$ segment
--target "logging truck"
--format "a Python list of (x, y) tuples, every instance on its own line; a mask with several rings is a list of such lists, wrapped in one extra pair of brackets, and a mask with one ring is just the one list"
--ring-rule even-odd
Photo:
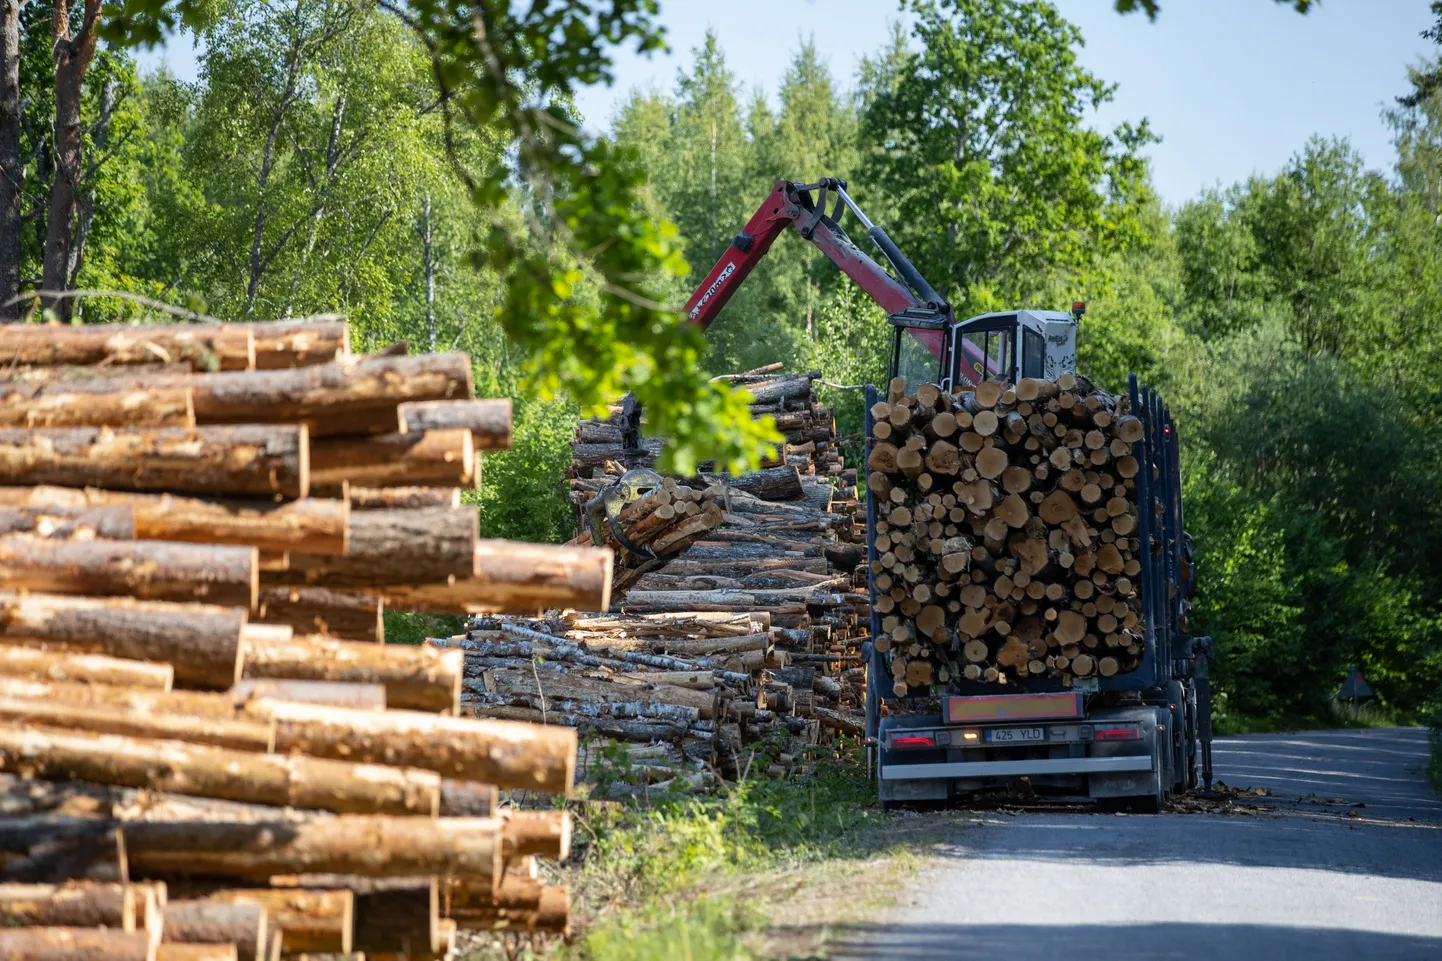
[[(1015, 309), (961, 320), (887, 235), (852, 201), (845, 180), (830, 178), (811, 184), (780, 181), (683, 308), (691, 321), (707, 328), (784, 229), (791, 228), (816, 246), (886, 311), (892, 331), (888, 388), (866, 387), (867, 563), (872, 629), (862, 651), (865, 666), (867, 763), (884, 806), (944, 801), (1021, 785), (1029, 795), (1095, 799), (1102, 806), (1158, 811), (1172, 793), (1211, 783), (1209, 638), (1190, 636), (1187, 619), (1195, 589), (1190, 543), (1183, 526), (1177, 429), (1162, 398), (1131, 375), (1125, 394), (1110, 395), (1076, 373), (1077, 331), (1086, 305), (1074, 303), (1071, 312)], [(850, 210), (887, 263), (886, 269), (854, 244), (839, 224)]]

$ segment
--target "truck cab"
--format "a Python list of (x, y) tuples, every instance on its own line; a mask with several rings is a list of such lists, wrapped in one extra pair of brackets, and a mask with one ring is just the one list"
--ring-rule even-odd
[(1057, 379), (1061, 374), (1076, 372), (1077, 329), (1086, 305), (1074, 302), (1071, 313), (1040, 310), (1021, 310), (983, 314), (958, 322), (953, 319), (948, 309), (917, 307), (891, 314), (888, 319), (893, 330), (889, 378), (903, 377), (909, 390), (922, 383), (934, 383), (949, 391), (991, 379), (1015, 383), (1022, 378)]

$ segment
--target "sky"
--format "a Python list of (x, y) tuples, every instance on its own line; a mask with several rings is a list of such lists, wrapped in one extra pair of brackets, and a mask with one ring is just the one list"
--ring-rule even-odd
[[(1146, 117), (1163, 141), (1149, 148), (1154, 183), (1164, 203), (1179, 205), (1207, 188), (1278, 171), (1312, 134), (1347, 137), (1372, 168), (1387, 169), (1391, 162), (1390, 135), (1380, 113), (1407, 87), (1406, 68), (1439, 50), (1418, 34), (1432, 22), (1428, 0), (1321, 0), (1306, 17), (1270, 0), (1162, 0), (1158, 20), (1114, 13), (1112, 0), (1055, 0), (1062, 13), (1080, 28), (1087, 44), (1080, 52), (1081, 64), (1119, 89), (1093, 120), (1101, 130)], [(752, 89), (761, 89), (773, 100), (789, 59), (804, 38), (812, 38), (843, 86), (849, 86), (859, 59), (879, 48), (900, 16), (892, 0), (661, 0), (672, 53), (642, 57), (627, 49), (617, 57), (616, 85), (583, 90), (577, 102), (590, 128), (604, 130), (616, 107), (635, 86), (673, 90), (676, 75), (709, 28), (715, 30), (735, 74)], [(197, 53), (184, 37), (143, 58), (151, 64), (164, 59), (182, 79), (194, 79)], [(825, 175), (826, 171), (796, 171), (793, 176), (804, 181)]]

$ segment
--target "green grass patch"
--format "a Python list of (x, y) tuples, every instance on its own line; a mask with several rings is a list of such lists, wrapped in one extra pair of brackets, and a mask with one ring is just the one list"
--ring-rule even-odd
[(779, 911), (766, 909), (794, 892), (801, 882), (792, 875), (831, 859), (878, 856), (885, 842), (867, 838), (867, 827), (884, 823), (855, 748), (813, 760), (807, 772), (785, 780), (747, 779), (710, 796), (677, 797), (620, 806), (605, 806), (581, 815), (577, 833), (584, 847), (582, 866), (573, 882), (578, 904), (591, 926), (560, 955), (568, 961), (620, 961), (624, 959), (688, 959), (692, 961), (740, 961), (763, 956), (764, 931), (777, 920)]

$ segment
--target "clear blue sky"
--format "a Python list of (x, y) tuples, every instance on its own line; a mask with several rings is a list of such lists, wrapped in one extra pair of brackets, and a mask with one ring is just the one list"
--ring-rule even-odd
[[(1427, 0), (1325, 0), (1305, 17), (1269, 0), (1164, 0), (1156, 23), (1139, 15), (1117, 16), (1110, 0), (1056, 0), (1063, 14), (1080, 26), (1086, 41), (1081, 62), (1104, 79), (1119, 85), (1116, 97), (1095, 119), (1102, 127), (1147, 116), (1164, 141), (1150, 149), (1155, 183), (1164, 201), (1177, 205), (1208, 186), (1277, 170), (1314, 133), (1347, 137), (1373, 167), (1390, 167), (1392, 146), (1379, 113), (1406, 87), (1406, 67), (1439, 50), (1417, 36), (1432, 21)], [(618, 58), (617, 85), (584, 90), (578, 102), (590, 125), (602, 129), (629, 88), (654, 84), (671, 90), (677, 71), (709, 27), (715, 29), (737, 77), (773, 96), (789, 57), (804, 36), (811, 36), (841, 82), (848, 86), (858, 59), (879, 47), (899, 13), (891, 0), (662, 0), (662, 14), (674, 53), (643, 58), (627, 51)], [(169, 49), (145, 56), (149, 63), (164, 59), (181, 78), (194, 78), (196, 56), (184, 38), (176, 38)], [(796, 171), (797, 178), (818, 176), (825, 172)]]

